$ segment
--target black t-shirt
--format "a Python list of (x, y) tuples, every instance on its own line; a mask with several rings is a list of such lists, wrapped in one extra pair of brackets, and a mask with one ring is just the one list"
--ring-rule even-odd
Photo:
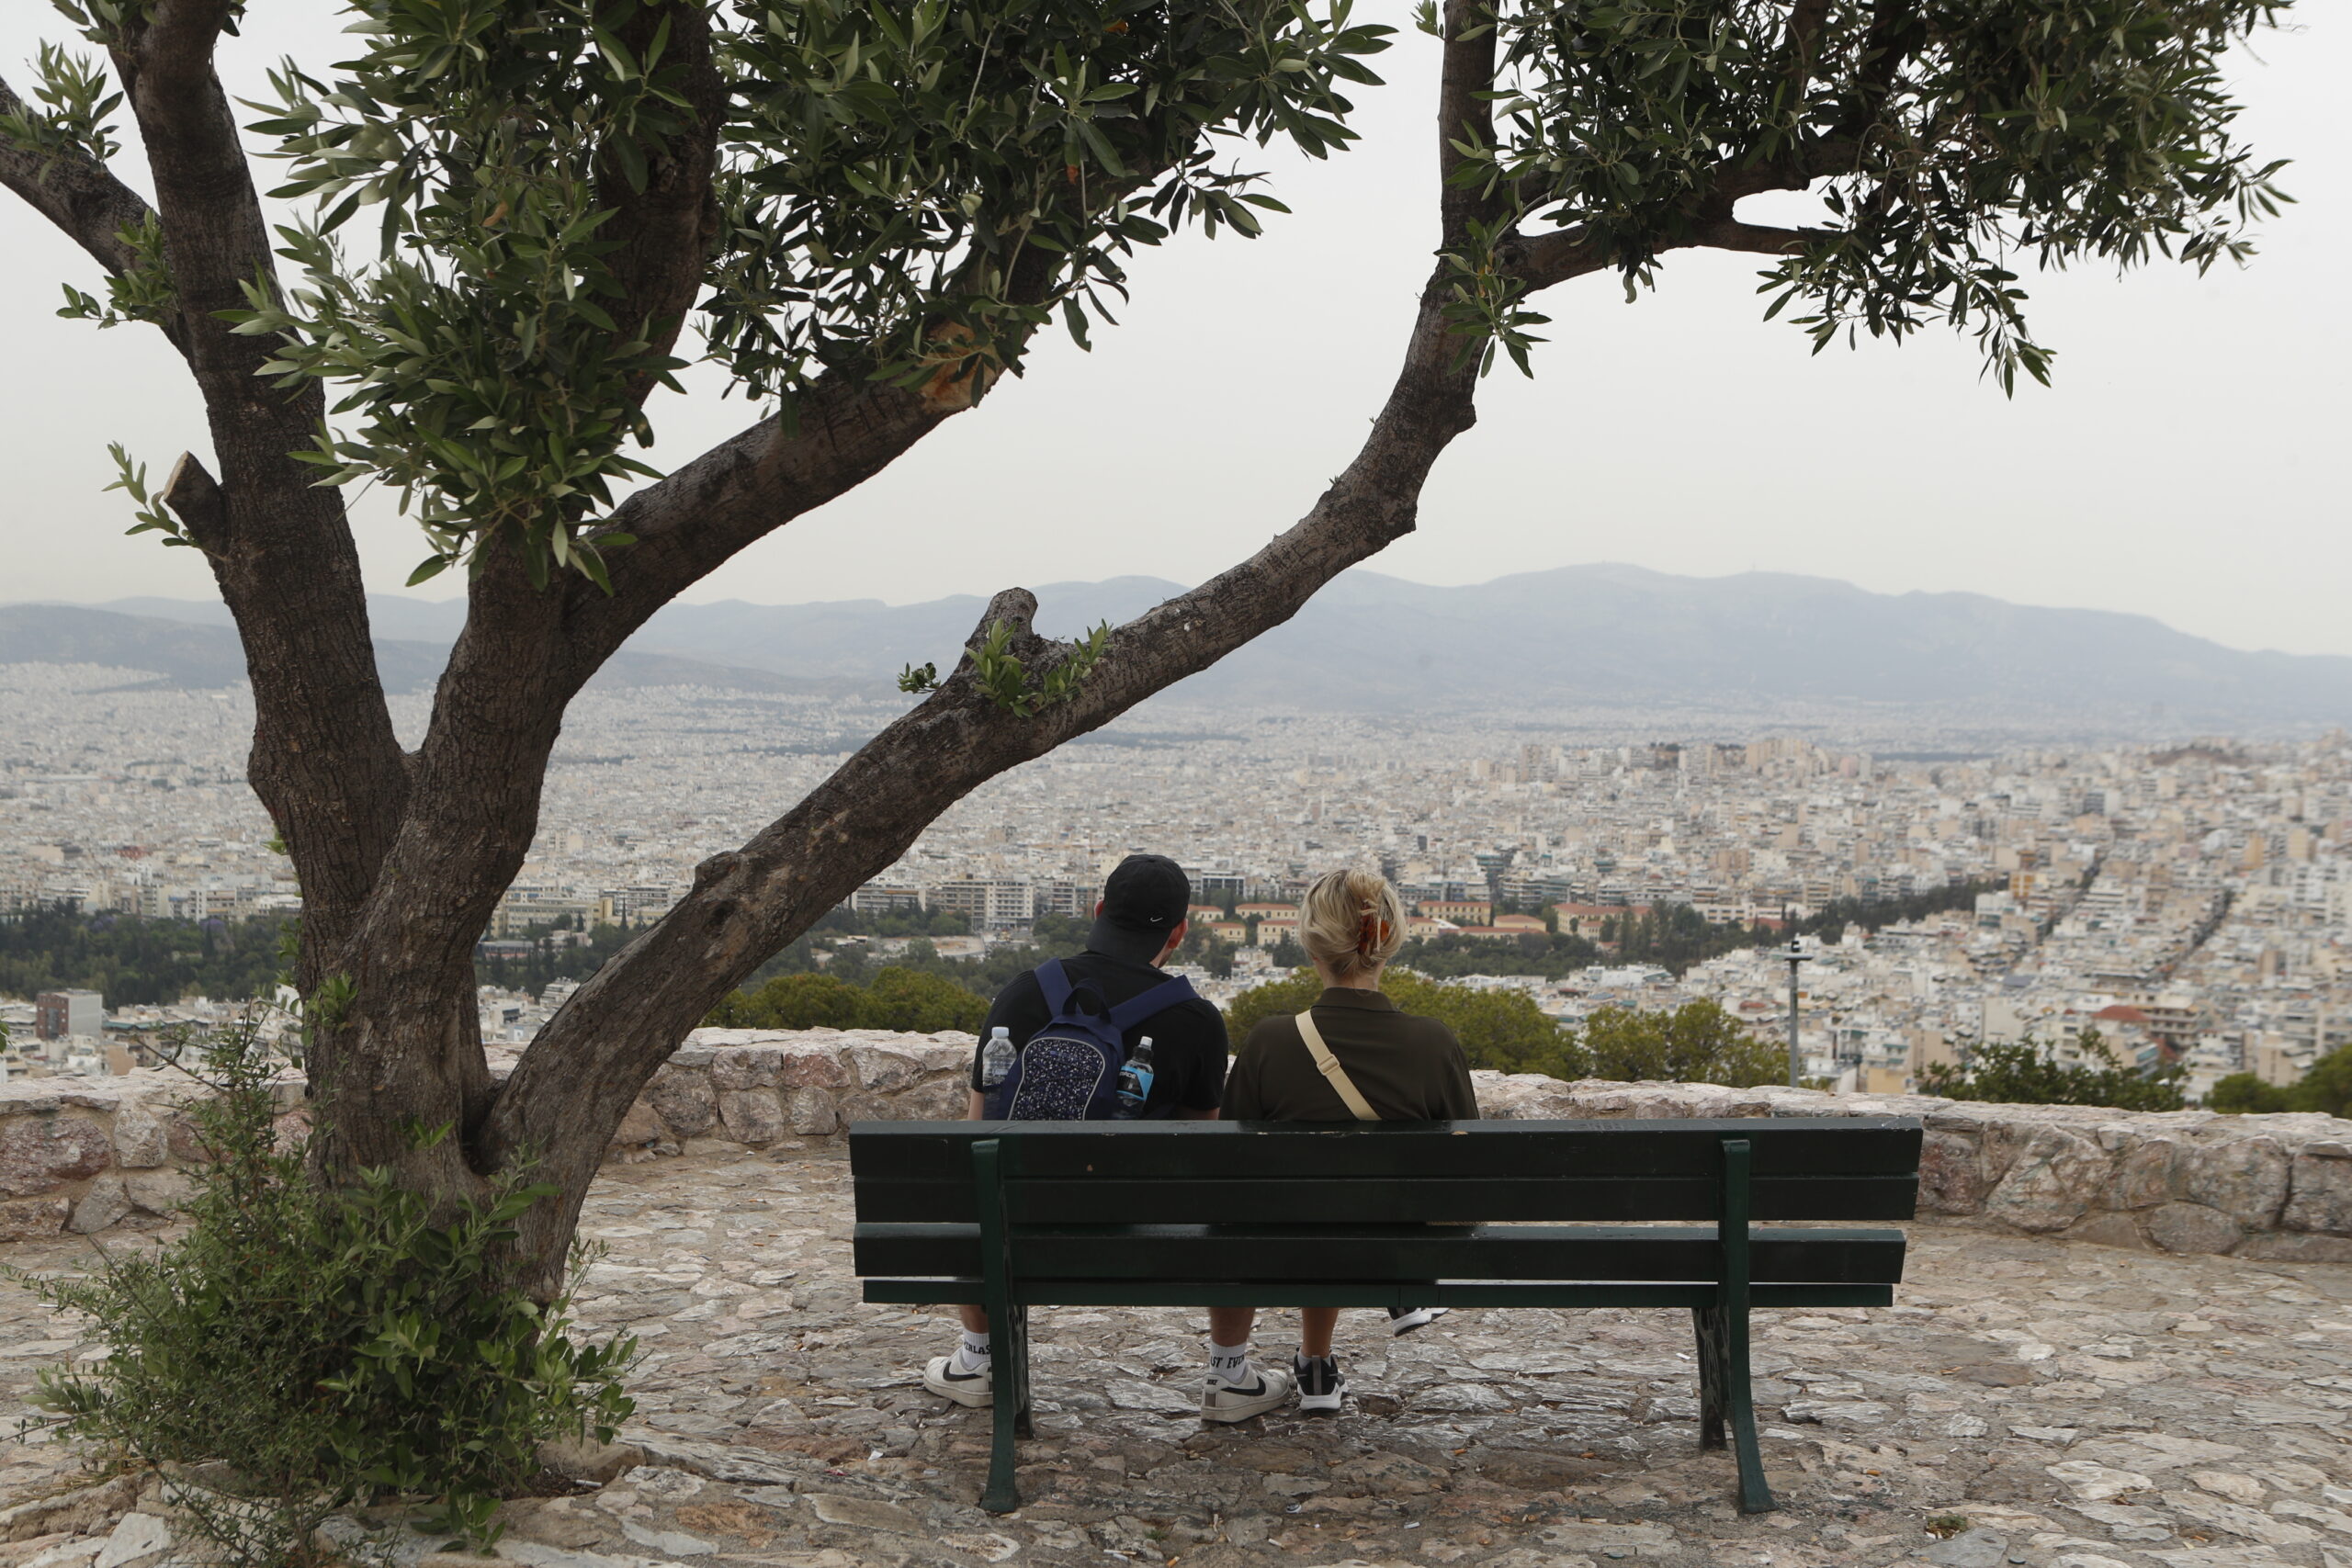
[[(1144, 1035), (1153, 1038), (1154, 1083), (1141, 1119), (1173, 1119), (1181, 1110), (1207, 1111), (1219, 1107), (1227, 1064), (1227, 1038), (1222, 1013), (1210, 1002), (1196, 997), (1157, 1012), (1124, 1036), (1130, 1054)], [(998, 995), (981, 1029), (969, 1080), (972, 1089), (982, 1090), (980, 1055), (995, 1027), (1005, 1027), (1014, 1046), (1021, 1047), (1050, 1021), (1051, 1014), (1033, 970), (1014, 978)], [(1108, 1003), (1116, 1006), (1170, 979), (1159, 968), (1091, 951), (1061, 961), (1071, 982), (1091, 981)]]

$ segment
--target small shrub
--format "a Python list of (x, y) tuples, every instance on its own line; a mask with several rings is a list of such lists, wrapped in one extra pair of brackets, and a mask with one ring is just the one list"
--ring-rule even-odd
[(508, 1259), (516, 1218), (557, 1190), (509, 1176), (449, 1216), (375, 1169), (348, 1190), (322, 1188), (306, 1171), (303, 1151), (277, 1138), (270, 1063), (249, 1023), (210, 1043), (204, 1076), (217, 1092), (191, 1112), (211, 1162), (197, 1169), (187, 1234), (151, 1256), (109, 1255), (90, 1280), (34, 1283), (55, 1308), (90, 1314), (112, 1350), (92, 1369), (48, 1368), (36, 1396), (62, 1435), (103, 1444), (162, 1472), (171, 1492), (235, 1562), (255, 1568), (318, 1561), (316, 1529), (332, 1511), (356, 1501), (421, 1495), (440, 1506), (428, 1526), (487, 1549), (496, 1499), (536, 1472), (541, 1442), (592, 1432), (605, 1441), (633, 1407), (618, 1382), (635, 1350), (627, 1337), (594, 1344), (574, 1338), (568, 1295), (539, 1303), (516, 1286)]
[(2352, 1046), (2343, 1046), (2320, 1057), (2301, 1079), (2289, 1086), (2269, 1085), (2251, 1073), (2233, 1074), (2218, 1081), (2209, 1094), (2206, 1104), (2214, 1111), (2237, 1113), (2316, 1112), (2340, 1118), (2352, 1114)]
[(1717, 1003), (1700, 999), (1666, 1012), (1644, 1012), (1614, 1008), (1598, 1009), (1588, 1020), (1580, 1039), (1581, 1075), (1621, 1082), (1649, 1081), (1707, 1083), (1737, 1088), (1785, 1082), (1788, 1067), (1785, 1047), (1758, 1038)]
[(1951, 1099), (1996, 1103), (2082, 1105), (2141, 1111), (2170, 1111), (2183, 1109), (2187, 1100), (2180, 1085), (2186, 1069), (2177, 1066), (2145, 1073), (2121, 1063), (2095, 1030), (2085, 1030), (2075, 1043), (2087, 1063), (2069, 1066), (2058, 1063), (2030, 1037), (2016, 1043), (1979, 1046), (1963, 1068), (1933, 1064), (1921, 1075), (1920, 1092)]
[(876, 972), (869, 986), (862, 986), (822, 973), (790, 974), (773, 978), (755, 990), (740, 990), (723, 998), (704, 1021), (717, 1027), (779, 1029), (871, 1029), (924, 1032), (956, 1030), (977, 1032), (986, 1016), (989, 1003), (972, 990), (936, 975), (893, 964)]

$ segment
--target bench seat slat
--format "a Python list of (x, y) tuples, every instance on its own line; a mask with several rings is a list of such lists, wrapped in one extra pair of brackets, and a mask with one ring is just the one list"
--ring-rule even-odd
[[(1441, 1280), (1410, 1283), (1305, 1281), (1258, 1283), (1070, 1280), (1016, 1281), (1012, 1298), (1023, 1306), (1257, 1307), (1655, 1307), (1693, 1309), (1715, 1305), (1719, 1295), (1714, 1284), (1649, 1282)], [(1894, 1300), (1892, 1284), (1810, 1282), (1761, 1284), (1752, 1287), (1752, 1305), (1782, 1309), (1889, 1306)], [(977, 1297), (982, 1282), (967, 1278), (888, 1278), (865, 1280), (863, 1299), (872, 1303), (935, 1304), (968, 1302)]]
[[(1719, 1177), (1295, 1177), (1281, 1180), (1209, 1175), (1131, 1178), (1105, 1176), (1022, 1179), (1007, 1187), (1007, 1216), (1014, 1224), (1110, 1224), (1141, 1213), (1175, 1223), (1312, 1222), (1349, 1213), (1397, 1222), (1592, 1220), (1616, 1222), (1712, 1220), (1721, 1206)], [(1905, 1174), (1767, 1177), (1753, 1183), (1754, 1215), (1758, 1220), (1891, 1221), (1916, 1217), (1917, 1175)], [(858, 1213), (875, 1222), (977, 1221), (976, 1201), (967, 1177), (957, 1182), (863, 1179), (855, 1189)]]
[(1832, 1118), (1488, 1122), (1321, 1126), (1240, 1122), (858, 1122), (850, 1129), (853, 1173), (857, 1180), (969, 1182), (971, 1144), (984, 1138), (1017, 1134), (1018, 1177), (1191, 1177), (1212, 1171), (1228, 1178), (1393, 1177), (1402, 1169), (1430, 1178), (1559, 1176), (1716, 1178), (1721, 1168), (1721, 1141), (1728, 1135), (1750, 1141), (1755, 1176), (1908, 1175), (1917, 1171), (1919, 1124), (1903, 1118)]
[[(1326, 1225), (1229, 1225), (1022, 1226), (1013, 1235), (1023, 1281), (1066, 1279), (1194, 1280), (1235, 1282), (1369, 1279), (1408, 1280), (1456, 1277), (1521, 1280), (1713, 1281), (1721, 1268), (1721, 1246), (1713, 1227)], [(1753, 1277), (1759, 1281), (1890, 1284), (1900, 1280), (1905, 1235), (1894, 1230), (1758, 1231), (1753, 1243)], [(977, 1279), (982, 1270), (977, 1225), (860, 1224), (854, 1233), (855, 1271), (866, 1277), (945, 1275)]]

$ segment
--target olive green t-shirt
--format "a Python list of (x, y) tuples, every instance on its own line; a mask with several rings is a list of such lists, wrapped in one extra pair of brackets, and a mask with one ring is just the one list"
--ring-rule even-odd
[[(1466, 1120), (1479, 1115), (1464, 1052), (1450, 1029), (1436, 1020), (1406, 1014), (1380, 991), (1332, 987), (1323, 991), (1311, 1012), (1317, 1030), (1364, 1099), (1384, 1121)], [(1226, 1119), (1351, 1122), (1355, 1118), (1316, 1065), (1291, 1015), (1283, 1015), (1256, 1023), (1238, 1051), (1227, 1079), (1221, 1115)]]

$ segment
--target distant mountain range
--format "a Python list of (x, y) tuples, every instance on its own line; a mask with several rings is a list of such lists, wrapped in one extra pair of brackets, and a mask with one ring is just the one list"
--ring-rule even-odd
[[(1357, 570), (1340, 577), (1289, 623), (1174, 690), (1180, 699), (1388, 713), (1788, 701), (1959, 706), (1980, 712), (2132, 714), (2164, 727), (2352, 723), (2352, 658), (2237, 651), (2131, 614), (2028, 607), (1969, 593), (1878, 594), (1829, 580), (1763, 572), (1698, 580), (1615, 564), (1510, 576), (1473, 587), (1430, 587)], [(605, 674), (607, 684), (705, 683), (762, 689), (882, 690), (906, 663), (950, 665), (987, 601), (962, 596), (897, 607), (872, 601), (764, 606), (737, 601), (670, 606), (653, 617)], [(243, 672), (224, 608), (193, 602), (131, 598), (99, 607), (0, 606), (0, 661), (92, 662), (150, 670), (185, 686), (219, 684)], [(429, 684), (463, 615), (461, 603), (386, 595), (369, 601), (388, 682), (408, 689)], [(1159, 579), (1123, 578), (1039, 588), (1041, 630), (1068, 636), (1100, 619), (1124, 620), (1182, 589)]]

